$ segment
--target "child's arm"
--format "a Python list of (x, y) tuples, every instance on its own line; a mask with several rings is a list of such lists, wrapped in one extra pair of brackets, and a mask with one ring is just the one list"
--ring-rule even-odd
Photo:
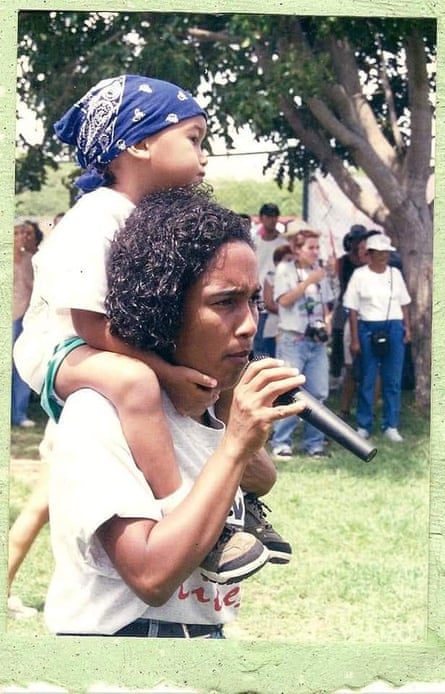
[(214, 379), (193, 369), (181, 366), (175, 366), (170, 364), (153, 352), (147, 352), (129, 345), (119, 338), (111, 334), (107, 317), (101, 313), (78, 309), (72, 309), (71, 314), (76, 334), (83, 338), (89, 346), (102, 351), (108, 351), (129, 356), (141, 360), (153, 370), (161, 383), (165, 388), (177, 410), (182, 414), (193, 414), (197, 407), (197, 394), (202, 398), (198, 406), (202, 411), (202, 406), (207, 407), (214, 403), (219, 394), (216, 389), (217, 383)]

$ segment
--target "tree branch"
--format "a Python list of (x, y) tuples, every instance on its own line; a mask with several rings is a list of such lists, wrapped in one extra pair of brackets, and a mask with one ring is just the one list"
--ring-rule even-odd
[(383, 134), (377, 122), (374, 114), (364, 94), (360, 83), (358, 67), (354, 54), (348, 41), (330, 38), (326, 45), (332, 60), (333, 66), (340, 82), (343, 86), (350, 101), (363, 137), (367, 140), (372, 149), (376, 151), (384, 164), (397, 174), (399, 164), (393, 148)]
[(327, 139), (313, 128), (308, 129), (304, 125), (297, 110), (291, 101), (282, 97), (280, 101), (280, 107), (286, 119), (302, 144), (317, 157), (322, 167), (333, 176), (340, 188), (353, 203), (358, 208), (378, 224), (383, 226), (388, 215), (389, 211), (379, 196), (363, 189), (347, 168), (341, 158), (334, 153)]

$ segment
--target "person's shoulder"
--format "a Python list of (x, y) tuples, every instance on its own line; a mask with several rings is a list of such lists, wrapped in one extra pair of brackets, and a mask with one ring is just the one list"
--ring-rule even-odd
[(285, 260), (281, 260), (278, 264), (275, 269), (274, 278), (275, 278), (275, 282), (281, 278), (291, 277), (293, 278), (297, 276), (297, 272), (294, 263)]
[(93, 191), (85, 194), (81, 196), (70, 211), (74, 213), (77, 211), (83, 213), (88, 209), (95, 214), (99, 213), (102, 215), (112, 215), (123, 211), (128, 214), (134, 209), (135, 205), (127, 197), (120, 193), (115, 191), (111, 188), (103, 186)]

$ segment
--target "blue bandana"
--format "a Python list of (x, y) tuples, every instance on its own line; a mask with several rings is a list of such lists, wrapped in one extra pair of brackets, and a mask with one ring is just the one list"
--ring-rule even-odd
[(151, 78), (134, 75), (123, 75), (118, 77), (104, 80), (89, 90), (54, 126), (56, 134), (61, 141), (75, 147), (78, 161), (81, 167), (87, 171), (76, 181), (76, 185), (86, 193), (110, 182), (104, 169), (106, 165), (127, 148), (160, 131), (185, 119), (197, 116), (207, 117), (205, 112), (191, 94), (171, 83)]

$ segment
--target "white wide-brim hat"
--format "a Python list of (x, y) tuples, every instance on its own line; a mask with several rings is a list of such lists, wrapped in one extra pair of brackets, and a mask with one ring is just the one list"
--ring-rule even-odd
[(288, 222), (285, 230), (281, 235), (282, 237), (287, 238), (291, 238), (297, 235), (303, 231), (311, 231), (318, 236), (319, 232), (317, 231), (305, 221), (297, 219), (295, 219)]
[(377, 233), (379, 234), (374, 234), (367, 239), (366, 244), (366, 250), (387, 251), (395, 251), (396, 249), (391, 243), (390, 238), (386, 235), (382, 233)]

